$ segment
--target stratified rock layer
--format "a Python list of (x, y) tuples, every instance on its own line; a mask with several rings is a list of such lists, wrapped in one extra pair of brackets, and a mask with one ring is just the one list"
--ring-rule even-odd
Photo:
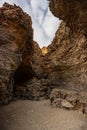
[[(33, 31), (31, 26), (32, 24), (31, 19), (27, 14), (23, 12), (21, 8), (14, 5), (15, 6), (12, 6), (8, 4), (5, 3), (1, 9), (0, 7), (0, 102), (8, 103), (8, 100), (12, 100), (11, 99), (13, 91), (13, 86), (14, 82), (13, 80), (14, 74), (17, 69), (23, 60), (24, 63), (27, 58), (29, 63), (30, 56), (31, 57), (33, 45), (32, 41), (33, 35)], [(25, 56), (28, 55), (28, 58)]]

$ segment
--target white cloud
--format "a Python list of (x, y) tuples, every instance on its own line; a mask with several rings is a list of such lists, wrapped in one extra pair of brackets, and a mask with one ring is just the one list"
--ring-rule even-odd
[[(59, 22), (58, 18), (54, 17), (50, 11), (49, 12), (48, 5), (48, 1), (46, 0), (0, 0), (0, 6), (5, 2), (7, 2), (11, 4), (15, 3), (16, 4), (20, 6), (25, 12), (30, 13), (28, 14), (32, 17), (34, 32), (34, 40), (35, 40), (39, 43), (40, 47), (49, 45), (49, 42), (50, 44), (52, 40), (59, 25), (60, 21)], [(30, 5), (29, 3), (30, 1)]]

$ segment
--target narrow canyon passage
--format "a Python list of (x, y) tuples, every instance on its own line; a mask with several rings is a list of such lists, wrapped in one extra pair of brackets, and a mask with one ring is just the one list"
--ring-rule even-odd
[(18, 100), (20, 101), (13, 102), (8, 105), (9, 106), (4, 106), (1, 108), (0, 109), (0, 130), (87, 130), (87, 118), (83, 115), (79, 113), (76, 111), (69, 111), (61, 109), (52, 108), (52, 106), (50, 106), (50, 104), (48, 100), (40, 101), (32, 101), (24, 100), (26, 101)]
[[(0, 9), (0, 106), (0, 130), (87, 130), (87, 34), (87, 4), (86, 0), (82, 1), (83, 0), (72, 1), (74, 0), (50, 0), (49, 6), (51, 11), (54, 15), (62, 20), (59, 28), (55, 34), (54, 38), (50, 45), (46, 48), (47, 54), (42, 54), (41, 48), (39, 47), (38, 43), (34, 41), (33, 37), (35, 32), (32, 25), (32, 20), (30, 16), (24, 12), (19, 6), (13, 5), (13, 6), (6, 3)], [(86, 114), (86, 115), (80, 113), (82, 112)], [(40, 37), (39, 33), (36, 34)], [(4, 104), (5, 106), (1, 105)]]

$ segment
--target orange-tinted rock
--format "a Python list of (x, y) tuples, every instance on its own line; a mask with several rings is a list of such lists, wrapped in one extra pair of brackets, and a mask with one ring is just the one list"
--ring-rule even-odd
[(42, 53), (44, 57), (47, 53), (48, 52), (47, 47), (44, 46), (41, 50), (42, 50)]

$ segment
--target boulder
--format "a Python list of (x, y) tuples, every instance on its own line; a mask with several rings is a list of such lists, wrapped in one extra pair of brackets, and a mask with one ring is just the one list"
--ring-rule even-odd
[(58, 108), (62, 108), (72, 110), (80, 110), (78, 111), (86, 114), (87, 114), (87, 100), (83, 100), (85, 99), (87, 99), (86, 97), (87, 95), (87, 93), (84, 93), (84, 96), (82, 93), (78, 93), (75, 91), (63, 89), (53, 89), (50, 94), (50, 101), (52, 106)]

